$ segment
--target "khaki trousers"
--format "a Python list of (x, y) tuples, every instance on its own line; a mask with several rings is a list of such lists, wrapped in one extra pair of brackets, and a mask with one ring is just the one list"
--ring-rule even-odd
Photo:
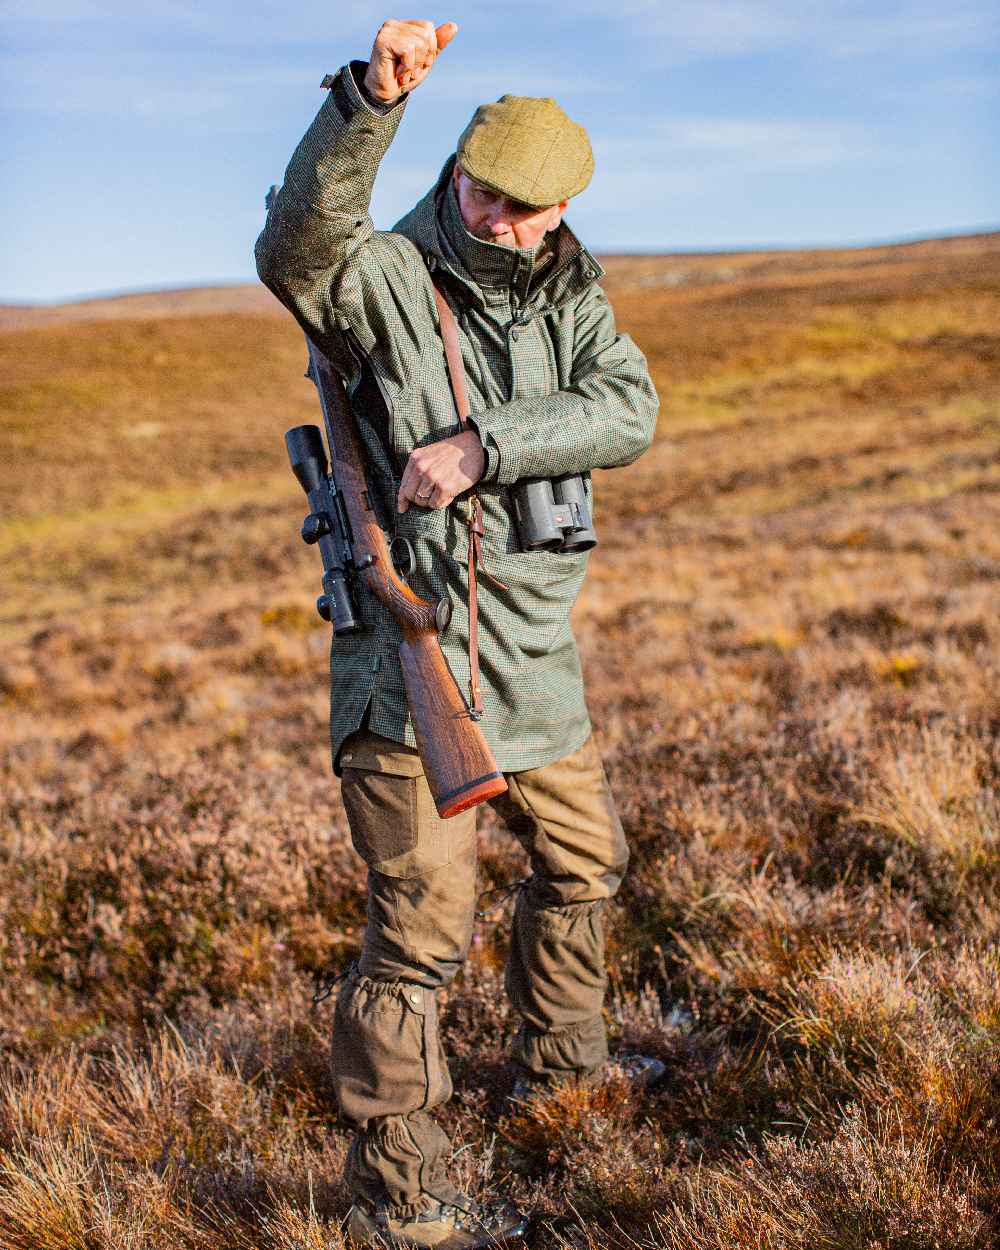
[[(410, 1216), (457, 1195), (444, 1172), (452, 1147), (428, 1112), (450, 1098), (452, 1086), (438, 1029), (436, 991), (454, 978), (470, 947), (476, 906), (476, 809), (445, 820), (439, 818), (416, 750), (361, 729), (344, 744), (342, 794), (355, 848), (368, 864), (368, 919), (360, 960), (343, 983), (335, 1008), (331, 1053), (332, 1080), (342, 1113), (358, 1129), (348, 1157), (347, 1182), (354, 1196)], [(549, 765), (506, 775), (509, 790), (492, 804), (529, 854), (532, 874), (517, 897), (506, 977), (507, 992), (522, 1021), (513, 1044), (513, 1059), (531, 1077), (555, 1080), (594, 1072), (608, 1055), (601, 1009), (605, 990), (603, 907), (621, 883), (629, 852), (595, 743), (591, 737), (579, 750)]]

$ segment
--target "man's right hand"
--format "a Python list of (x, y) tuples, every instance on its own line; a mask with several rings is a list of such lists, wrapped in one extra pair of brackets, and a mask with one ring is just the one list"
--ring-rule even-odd
[(439, 52), (452, 40), (458, 29), (456, 22), (447, 22), (436, 28), (431, 21), (403, 20), (387, 20), (380, 28), (375, 40), (364, 81), (365, 87), (371, 96), (386, 103), (396, 100), (401, 93), (411, 91), (426, 78)]

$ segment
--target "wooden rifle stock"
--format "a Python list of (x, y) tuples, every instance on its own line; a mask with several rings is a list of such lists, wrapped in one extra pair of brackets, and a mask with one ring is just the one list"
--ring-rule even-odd
[(417, 596), (395, 570), (385, 537), (369, 499), (361, 446), (343, 382), (323, 353), (309, 340), (312, 371), (321, 402), (337, 481), (350, 525), (354, 564), (358, 576), (398, 622), (403, 634), (399, 654), (409, 709), (425, 774), (440, 817), (452, 816), (506, 791), (507, 786), (479, 726), (472, 717), (440, 646), (439, 635), (450, 615), (450, 602), (435, 604)]

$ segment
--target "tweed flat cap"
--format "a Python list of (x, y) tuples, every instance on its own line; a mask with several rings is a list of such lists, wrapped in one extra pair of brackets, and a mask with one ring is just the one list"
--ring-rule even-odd
[(483, 185), (520, 202), (539, 208), (548, 207), (576, 195), (588, 185), (594, 168), (591, 146), (585, 129), (571, 120), (552, 98), (523, 97), (506, 94), (496, 102), (480, 106), (458, 140), (457, 157), (461, 170)]

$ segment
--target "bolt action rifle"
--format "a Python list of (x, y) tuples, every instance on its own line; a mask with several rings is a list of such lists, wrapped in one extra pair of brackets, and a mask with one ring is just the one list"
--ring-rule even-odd
[[(323, 593), (316, 608), (338, 636), (358, 633), (364, 628), (354, 608), (351, 583), (358, 579), (392, 614), (403, 633), (399, 656), (409, 710), (427, 780), (440, 817), (449, 817), (507, 791), (506, 782), (441, 650), (439, 637), (450, 621), (451, 603), (446, 597), (436, 604), (418, 597), (404, 580), (415, 564), (409, 543), (396, 560), (396, 539), (391, 549), (373, 508), (367, 486), (362, 449), (344, 383), (327, 358), (306, 335), (310, 359), (309, 374), (317, 389), (331, 455), (329, 466), (319, 428), (314, 425), (294, 427), (284, 436), (293, 472), (307, 495), (310, 511), (301, 528), (303, 541), (318, 545), (324, 565)], [(277, 188), (271, 189), (267, 201), (269, 209)]]

